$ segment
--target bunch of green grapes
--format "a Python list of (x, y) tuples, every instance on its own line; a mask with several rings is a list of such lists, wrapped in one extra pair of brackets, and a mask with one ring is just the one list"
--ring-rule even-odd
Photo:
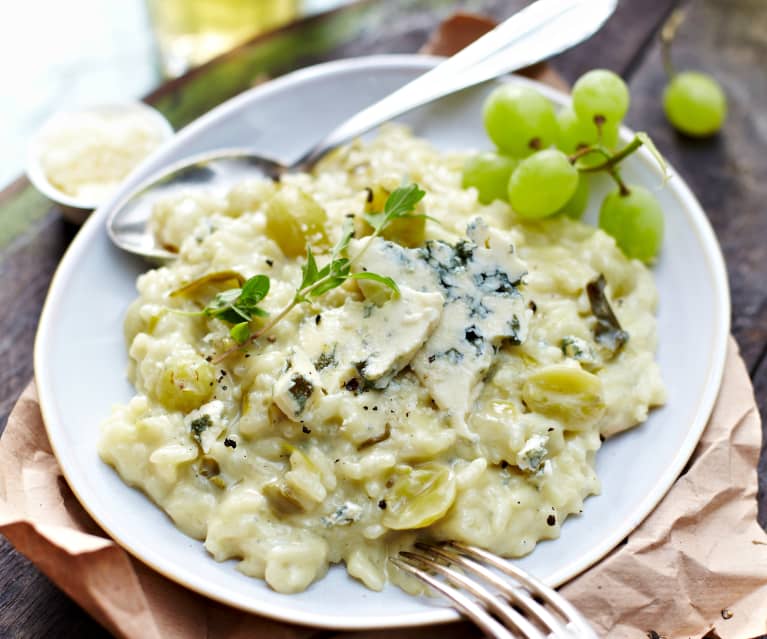
[(616, 181), (617, 189), (606, 197), (601, 207), (599, 223), (601, 228), (610, 233), (627, 256), (647, 261), (652, 260), (659, 252), (663, 233), (663, 215), (657, 201), (646, 189), (625, 184), (619, 175), (618, 164), (644, 142), (637, 140), (617, 151), (620, 125), (628, 109), (630, 100), (628, 88), (620, 77), (608, 70), (593, 70), (580, 77), (573, 88), (571, 105), (556, 113), (550, 101), (534, 89), (523, 85), (507, 84), (493, 91), (484, 103), (483, 120), (488, 136), (498, 149), (494, 152), (481, 154), (468, 159), (463, 169), (463, 188), (476, 187), (480, 203), (487, 204), (496, 199), (507, 200), (518, 217), (535, 220), (560, 213), (580, 220), (589, 203), (588, 173), (606, 171)]

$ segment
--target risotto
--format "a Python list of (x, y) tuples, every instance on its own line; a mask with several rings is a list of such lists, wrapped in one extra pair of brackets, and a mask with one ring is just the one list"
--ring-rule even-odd
[[(593, 461), (603, 439), (645, 421), (650, 407), (663, 403), (664, 391), (656, 361), (656, 292), (650, 271), (638, 261), (626, 259), (606, 233), (565, 217), (523, 223), (503, 201), (481, 206), (474, 189), (461, 189), (462, 154), (443, 154), (399, 127), (389, 126), (371, 143), (355, 142), (326, 158), (311, 174), (285, 175), (279, 184), (260, 179), (247, 180), (225, 195), (187, 195), (163, 202), (154, 212), (153, 225), (160, 242), (179, 251), (176, 262), (141, 275), (125, 322), (130, 377), (137, 394), (127, 405), (117, 406), (104, 424), (99, 454), (128, 484), (142, 489), (187, 534), (202, 540), (215, 560), (237, 559), (239, 569), (284, 593), (300, 592), (322, 576), (330, 564), (343, 562), (350, 574), (374, 590), (405, 580), (386, 559), (420, 539), (465, 541), (513, 558), (531, 552), (538, 540), (556, 538), (567, 516), (581, 513), (585, 498), (600, 491)], [(293, 308), (266, 336), (238, 349), (225, 319), (199, 313), (211, 300), (258, 274), (269, 275), (270, 289), (260, 306), (273, 317), (290, 304), (300, 283), (309, 243), (321, 268), (347, 222), (356, 232), (345, 251), (356, 273), (376, 273), (396, 281), (397, 295), (371, 279), (353, 280)], [(362, 213), (380, 211), (387, 195), (405, 181), (417, 183), (426, 193), (417, 210), (422, 216), (398, 220), (373, 240)]]

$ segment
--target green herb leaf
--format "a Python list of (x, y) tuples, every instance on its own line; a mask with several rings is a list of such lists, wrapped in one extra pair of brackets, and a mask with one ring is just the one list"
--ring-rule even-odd
[(421, 190), (418, 185), (413, 183), (406, 186), (397, 188), (390, 194), (385, 203), (383, 213), (365, 214), (365, 219), (374, 229), (376, 235), (380, 233), (387, 225), (395, 219), (413, 217), (421, 217), (412, 215), (412, 211), (425, 195), (425, 191)]
[(208, 316), (214, 317), (231, 324), (236, 324), (244, 321), (248, 321), (252, 318), (235, 307), (231, 306), (218, 311)]
[(331, 259), (336, 259), (338, 256), (343, 254), (355, 233), (354, 228), (353, 216), (346, 216), (344, 220), (339, 240), (332, 250)]
[(341, 285), (348, 278), (350, 269), (349, 260), (346, 258), (338, 258), (330, 262), (317, 272), (311, 282), (297, 291), (296, 298), (300, 301), (305, 301), (307, 295), (313, 297), (317, 297)]
[(256, 316), (263, 316), (268, 314), (257, 306), (268, 294), (270, 286), (270, 282), (268, 277), (263, 275), (257, 275), (247, 281), (243, 286), (241, 293), (235, 301), (232, 308), (245, 319), (251, 319)]
[(350, 268), (350, 261), (346, 258), (339, 258), (330, 262), (323, 270), (329, 269), (329, 273), (335, 276), (342, 275), (348, 275)]
[(247, 280), (242, 287), (238, 303), (246, 302), (250, 304), (256, 304), (264, 299), (267, 295), (270, 289), (270, 280), (268, 276), (262, 275), (257, 275)]
[(270, 286), (270, 279), (264, 275), (257, 275), (244, 282), (242, 288), (235, 288), (220, 292), (214, 298), (203, 310), (203, 314), (233, 324), (251, 321), (255, 316), (262, 317), (269, 314), (257, 306), (268, 294)]
[(300, 291), (315, 283), (318, 279), (319, 271), (314, 257), (310, 245), (307, 245), (307, 254), (306, 261), (302, 267), (302, 281), (299, 287)]
[(364, 218), (373, 229), (377, 232), (384, 229), (383, 228), (385, 225), (385, 221), (386, 215), (382, 212), (377, 213), (365, 213)]
[(230, 336), (239, 344), (243, 344), (249, 339), (250, 335), (249, 321), (243, 321), (231, 327), (230, 332)]
[(215, 317), (219, 311), (223, 311), (231, 307), (236, 301), (243, 290), (239, 288), (234, 288), (218, 293), (205, 309), (206, 314)]
[(395, 189), (389, 196), (386, 201), (384, 207), (384, 213), (388, 216), (393, 218), (410, 213), (425, 195), (425, 191), (421, 190), (417, 184), (411, 183), (409, 185)]
[(377, 282), (386, 286), (392, 290), (396, 296), (399, 296), (400, 291), (395, 281), (390, 277), (371, 272), (364, 271), (351, 274), (349, 278), (359, 280), (371, 280)]
[(334, 276), (324, 280), (313, 289), (311, 290), (310, 295), (313, 297), (318, 297), (329, 291), (342, 285), (348, 278), (344, 276)]

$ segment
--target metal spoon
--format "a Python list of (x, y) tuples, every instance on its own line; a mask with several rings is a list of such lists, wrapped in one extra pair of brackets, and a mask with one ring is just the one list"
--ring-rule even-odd
[(285, 172), (308, 171), (326, 153), (382, 123), (442, 97), (548, 58), (581, 42), (596, 32), (614, 11), (618, 0), (538, 0), (502, 23), (472, 44), (386, 97), (348, 119), (295, 161), (286, 163), (248, 149), (225, 149), (191, 157), (169, 167), (151, 177), (113, 205), (108, 215), (107, 228), (109, 236), (118, 247), (155, 261), (169, 261), (177, 255), (159, 245), (147, 225), (154, 202), (173, 193), (197, 187), (228, 188), (248, 177), (267, 176), (276, 180)]

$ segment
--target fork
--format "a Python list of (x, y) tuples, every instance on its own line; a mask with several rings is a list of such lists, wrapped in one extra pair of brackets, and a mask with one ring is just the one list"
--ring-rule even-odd
[[(402, 551), (390, 561), (450, 599), (456, 608), (467, 616), (489, 637), (496, 639), (597, 639), (597, 635), (576, 608), (554, 590), (502, 558), (480, 548), (453, 541), (436, 544), (416, 543), (416, 551)], [(472, 598), (452, 586), (457, 586), (472, 594)], [(434, 573), (442, 575), (446, 580), (439, 579)]]

